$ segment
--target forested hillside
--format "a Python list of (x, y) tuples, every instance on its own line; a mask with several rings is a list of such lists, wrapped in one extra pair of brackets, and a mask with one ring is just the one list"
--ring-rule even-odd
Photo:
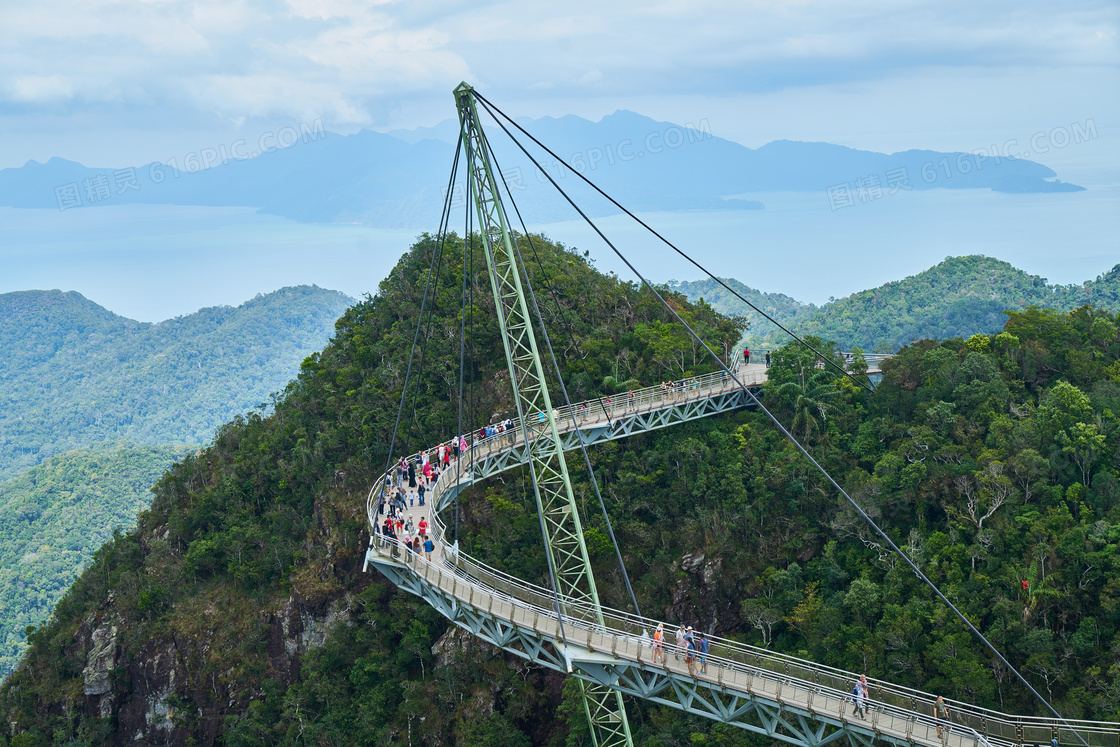
[[(0, 716), (10, 744), (274, 744), (587, 745), (583, 715), (569, 682), (480, 645), (380, 577), (359, 572), (367, 536), (363, 503), (370, 481), (382, 468), (434, 243), (425, 237), (401, 261), (373, 297), (346, 311), (328, 348), (307, 360), (270, 415), (251, 414), (225, 425), (212, 445), (180, 462), (160, 482), (135, 531), (109, 542), (59, 604), (50, 623), (33, 632), (27, 659), (0, 689)], [(1003, 333), (912, 345), (888, 363), (874, 395), (830, 377), (794, 348), (778, 353), (764, 399), (942, 589), (1067, 716), (1120, 720), (1120, 479), (1120, 338), (1117, 315), (1084, 307), (1071, 314), (1033, 310), (1013, 314)], [(746, 411), (595, 447), (592, 457), (636, 592), (645, 613), (1004, 711), (1042, 713), (1037, 704), (874, 538), (830, 488), (760, 414)], [(564, 309), (543, 309), (573, 397), (583, 398), (630, 376), (648, 384), (711, 367), (648, 293), (597, 273), (580, 256), (538, 240), (543, 265)], [(456, 432), (462, 247), (453, 240), (439, 265), (439, 295), (419, 361), (416, 413), (401, 429), (401, 452)], [(538, 524), (522, 472), (514, 472), (463, 494), (460, 530), (468, 551), (533, 582), (546, 576)], [(473, 279), (475, 321), (466, 377), (474, 424), (509, 409), (501, 348), (491, 323), (492, 299), (476, 261)], [(649, 745), (758, 745), (753, 736), (638, 701), (628, 701), (636, 742)], [(604, 602), (622, 607), (625, 594), (599, 517), (584, 519)], [(741, 330), (706, 307), (672, 300), (713, 346), (732, 342)], [(586, 475), (576, 469), (577, 496), (589, 499)], [(529, 268), (534, 284), (544, 287), (540, 269)]]
[(0, 434), (0, 479), (10, 478), (50, 456), (86, 446), (120, 439), (147, 445), (207, 442), (216, 428), (234, 415), (264, 402), (290, 380), (303, 358), (321, 347), (328, 338), (334, 322), (352, 300), (339, 292), (305, 286), (280, 289), (236, 307), (215, 307), (153, 325), (119, 317), (74, 292), (26, 291), (0, 295)]
[(132, 529), (137, 515), (151, 500), (150, 488), (175, 461), (188, 453), (186, 447), (143, 447), (115, 444), (66, 453), (52, 458), (7, 483), (0, 483), (0, 604), (0, 679), (8, 675), (24, 652), (24, 628), (44, 622), (57, 601), (92, 558), (95, 551), (118, 531)]
[(128, 530), (151, 498), (150, 487), (185, 450), (181, 443), (205, 443), (226, 420), (263, 402), (286, 385), (306, 356), (321, 348), (350, 299), (341, 293), (305, 286), (279, 290), (236, 307), (216, 307), (154, 325), (121, 318), (74, 292), (30, 291), (0, 295), (0, 465), (0, 673), (0, 679), (12, 671), (23, 649), (24, 629), (45, 620), (64, 591), (115, 529)]
[(892, 351), (915, 340), (967, 336), (979, 332), (998, 332), (1006, 321), (1005, 310), (1023, 310), (1031, 305), (1069, 311), (1088, 303), (1114, 311), (1120, 310), (1120, 265), (1103, 275), (1080, 286), (1049, 285), (1044, 278), (1029, 275), (1002, 261), (982, 256), (949, 258), (925, 272), (838, 300), (825, 306), (801, 327), (802, 333), (819, 335), (868, 350), (883, 348)]
[[(727, 281), (736, 291), (799, 335), (810, 334), (838, 342), (843, 348), (859, 347), (867, 351), (891, 352), (915, 340), (948, 338), (1001, 330), (1006, 321), (1005, 310), (1023, 310), (1032, 305), (1068, 311), (1089, 303), (1101, 308), (1120, 311), (1120, 266), (1081, 285), (1051, 285), (1043, 278), (1027, 274), (1005, 262), (982, 256), (951, 257), (927, 271), (817, 307), (800, 303), (779, 294), (763, 294), (732, 280)], [(692, 299), (703, 298), (723, 314), (744, 314), (753, 322), (745, 343), (756, 349), (771, 349), (785, 343), (789, 337), (711, 280), (673, 284)]]
[[(744, 341), (750, 348), (762, 350), (778, 348), (790, 339), (787, 334), (761, 314), (753, 310), (713, 280), (697, 281), (677, 281), (669, 283), (670, 287), (695, 301), (702, 298), (716, 310), (730, 316), (741, 317), (750, 324)], [(735, 279), (728, 278), (723, 281), (732, 289), (785, 327), (794, 331), (812, 317), (818, 309), (814, 304), (800, 302), (781, 293), (765, 293), (749, 287)]]

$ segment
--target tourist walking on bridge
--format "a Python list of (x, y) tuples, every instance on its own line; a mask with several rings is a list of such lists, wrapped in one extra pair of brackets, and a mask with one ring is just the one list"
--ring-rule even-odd
[(856, 681), (853, 691), (853, 695), (854, 707), (852, 715), (859, 715), (861, 718), (866, 719), (866, 702), (867, 698), (866, 681), (866, 676), (861, 674), (861, 678)]
[(943, 697), (939, 695), (934, 706), (934, 715), (936, 723), (937, 733), (937, 737), (941, 740), (943, 731), (943, 726), (947, 728), (949, 716), (949, 710), (944, 702)]
[(665, 634), (663, 624), (659, 623), (653, 637), (653, 663), (664, 663), (664, 656), (663, 647)]
[(674, 656), (675, 660), (679, 660), (685, 649), (685, 643), (686, 629), (682, 622), (675, 635), (676, 650)]
[(397, 558), (399, 557), (399, 553), (397, 545), (397, 540), (399, 529), (397, 524), (391, 521), (387, 521), (385, 531), (387, 542), (389, 543), (392, 557)]

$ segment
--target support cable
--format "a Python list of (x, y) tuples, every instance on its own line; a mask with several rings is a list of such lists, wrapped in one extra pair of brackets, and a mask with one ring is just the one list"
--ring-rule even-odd
[(573, 168), (558, 155), (538, 140), (519, 124), (478, 93), (474, 93), (491, 115), (497, 120), (496, 112), (504, 118), (546, 152), (553, 157), (584, 182), (635, 221), (659, 239), (666, 245), (741, 301), (771, 322), (802, 345), (818, 355), (821, 360), (835, 368), (859, 386), (871, 392), (875, 391), (870, 385), (861, 381), (826, 355), (809, 344), (802, 338), (790, 330), (764, 311), (753, 304), (704, 267), (697, 262), (662, 235), (621, 204), (581, 173)]
[[(466, 239), (470, 247), (471, 281), (468, 289), (470, 312), (470, 323), (469, 336), (472, 366), (472, 377), (469, 389), (470, 398), (468, 422), (472, 424), (478, 422), (475, 394), (476, 394), (475, 379), (477, 375), (477, 369), (474, 363), (476, 359), (475, 342), (475, 312), (474, 297), (475, 281), (473, 239), (473, 220), (474, 216), (471, 210), (471, 206), (473, 191), (473, 183), (468, 174), (468, 180), (466, 210), (466, 227), (467, 235)], [(473, 456), (476, 441), (475, 433), (472, 429), (469, 447)]]
[[(520, 425), (534, 490), (537, 495), (539, 521), (546, 554), (548, 570), (554, 605), (561, 637), (566, 652), (568, 643), (556, 577), (556, 568), (545, 520), (538, 479), (529, 441), (529, 429), (518, 397), (520, 390), (511, 356), (509, 339), (504, 339), (503, 344), (509, 366), (514, 395), (514, 401), (521, 419)], [(484, 181), (492, 181), (487, 161), (488, 149), (485, 136), (481, 129), (476, 107), (468, 95), (460, 103), (461, 144), (466, 152), (468, 163), (468, 179), (473, 181), (479, 178), (474, 160), (481, 157)], [(484, 247), (487, 253), (488, 276), (495, 292), (495, 314), (504, 314), (498, 294), (499, 282), (493, 265), (490, 237), (486, 235)], [(481, 196), (477, 199), (480, 227), (489, 232), (491, 227), (486, 225)], [(472, 132), (481, 144), (481, 151), (472, 150)], [(500, 198), (495, 184), (492, 197), (500, 206)], [(541, 386), (545, 385), (542, 372)], [(572, 663), (567, 660), (569, 671)], [(507, 228), (503, 225), (502, 230), (504, 234)], [(479, 189), (484, 186), (480, 180)]]
[[(446, 245), (446, 239), (447, 221), (450, 209), (441, 226), (437, 243), (437, 260), (435, 270), (435, 283), (432, 293), (432, 302), (428, 309), (427, 319), (424, 324), (424, 331), (418, 373), (418, 379), (422, 376), (427, 357), (426, 350), (430, 336), (433, 316), (438, 307), (438, 287), (442, 268), (443, 256)], [(404, 445), (406, 453), (408, 452), (414, 426), (416, 422), (417, 405), (419, 396), (419, 386), (413, 390), (412, 409)]]
[(803, 446), (739, 379), (709, 346), (667, 302), (657, 290), (614, 245), (597, 226), (575, 203), (501, 122), (496, 122), (573, 208), (652, 293), (689, 333), (712, 357), (747, 395), (750, 399), (774, 424), (782, 434), (847, 501), (861, 517), (964, 624), (1019, 680), (1053, 715), (1075, 734), (1085, 747), (1090, 747), (1080, 735), (966, 617), (848, 494)]
[[(553, 368), (572, 422), (572, 433), (577, 436), (583, 458), (614, 548), (622, 575), (636, 614), (641, 617), (640, 609), (630, 581), (610, 519), (605, 506), (581, 431), (558, 364), (557, 357), (554, 350), (526, 268), (524, 275), (525, 286), (528, 290), (530, 299), (537, 317)], [(487, 142), (498, 175), (523, 229), (523, 233), (535, 255), (542, 274), (542, 279), (550, 292), (552, 289), (533, 242), (492, 149)], [(521, 266), (526, 267), (515, 238), (512, 244)], [(560, 317), (564, 317), (563, 308), (554, 292), (552, 292)], [(568, 324), (569, 328), (574, 332), (574, 325)]]
[[(463, 436), (463, 401), (466, 337), (467, 299), (468, 264), (467, 260), (469, 237), (470, 201), (468, 198), (465, 218), (462, 263), (463, 282), (462, 293), (460, 356), (458, 393), (458, 419), (454, 447), (454, 451), (458, 452), (456, 467), (457, 482), (461, 480), (462, 474), (462, 460), (467, 456), (460, 447), (460, 440)], [(455, 517), (455, 530), (454, 535), (456, 547), (459, 540), (459, 494), (462, 490), (457, 490), (455, 497), (454, 507)]]
[[(436, 261), (436, 252), (433, 251), (431, 262), (411, 347), (395, 423), (391, 435), (384, 474), (388, 476), (393, 457), (393, 451), (406, 399), (411, 372), (424, 315), (425, 307)], [(441, 234), (446, 226), (446, 222), (450, 212), (452, 189), (459, 162), (459, 149), (462, 139), (462, 135), (457, 145), (442, 212), (440, 224)]]

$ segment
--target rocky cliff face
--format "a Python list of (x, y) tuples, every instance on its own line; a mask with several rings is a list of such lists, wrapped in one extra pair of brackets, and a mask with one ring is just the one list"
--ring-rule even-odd
[(670, 593), (671, 604), (661, 611), (662, 618), (669, 621), (679, 621), (713, 635), (721, 625), (721, 616), (724, 621), (734, 616), (734, 611), (726, 610), (727, 595), (720, 593), (722, 587), (727, 585), (721, 576), (722, 562), (719, 558), (707, 558), (702, 552), (682, 555), (678, 567), (685, 575), (679, 575)]
[[(113, 713), (112, 671), (116, 666), (118, 647), (118, 627), (112, 620), (105, 620), (88, 635), (88, 652), (86, 656), (86, 665), (82, 671), (84, 695), (91, 699), (90, 705), (94, 705), (92, 699), (96, 699), (96, 712), (104, 719)], [(87, 625), (92, 625), (93, 621), (92, 615), (87, 621)]]
[[(112, 597), (79, 627), (70, 650), (86, 662), (81, 674), (86, 713), (114, 723), (114, 742), (181, 747), (190, 744), (211, 745), (217, 742), (225, 715), (239, 710), (255, 694), (217, 676), (203, 683), (191, 673), (191, 663), (206, 653), (207, 642), (172, 638), (148, 640), (131, 656), (122, 644), (122, 621), (114, 610)], [(301, 655), (324, 644), (335, 625), (351, 625), (347, 593), (330, 600), (312, 606), (293, 594), (276, 609), (259, 613), (267, 631), (268, 677), (286, 686), (299, 679)], [(208, 614), (215, 626), (223, 624), (216, 608)]]

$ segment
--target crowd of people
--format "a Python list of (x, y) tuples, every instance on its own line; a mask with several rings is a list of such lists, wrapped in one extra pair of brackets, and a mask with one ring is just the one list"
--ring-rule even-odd
[[(512, 444), (516, 437), (513, 420), (507, 417), (506, 419), (494, 424), (482, 426), (475, 435), (477, 442), (482, 442), (490, 438), (503, 434), (507, 434)], [(543, 412), (539, 416), (543, 418)]]
[(699, 377), (693, 377), (688, 379), (665, 381), (660, 383), (662, 399), (666, 399), (670, 397), (679, 399), (699, 392), (700, 386), (700, 381)]
[[(684, 658), (690, 676), (694, 676), (698, 673), (707, 673), (707, 659), (710, 643), (706, 633), (695, 633), (693, 626), (686, 626), (682, 623), (675, 634), (675, 646), (673, 650), (674, 661)], [(651, 645), (654, 664), (665, 664), (665, 632), (663, 623), (659, 623), (654, 633)]]
[(399, 550), (403, 548), (410, 562), (415, 557), (431, 561), (436, 550), (435, 539), (426, 515), (421, 515), (419, 521), (415, 521), (413, 509), (426, 507), (426, 500), (439, 476), (463, 455), (468, 447), (466, 435), (461, 435), (410, 458), (402, 457), (387, 474), (383, 490), (378, 499), (378, 521), (373, 528), (373, 541), (381, 547), (390, 548), (394, 557), (398, 557)]

